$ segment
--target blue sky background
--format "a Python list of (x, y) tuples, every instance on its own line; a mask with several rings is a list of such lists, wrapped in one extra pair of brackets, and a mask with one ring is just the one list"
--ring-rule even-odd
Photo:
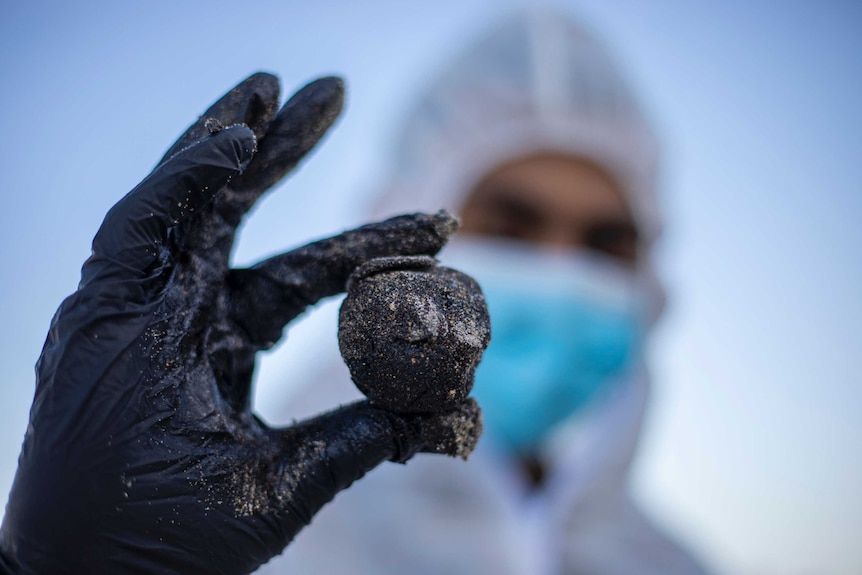
[[(862, 416), (862, 337), (862, 256), (862, 4), (856, 1), (695, 3), (581, 0), (568, 5), (601, 32), (630, 71), (659, 127), (666, 148), (665, 193), (670, 226), (662, 247), (661, 265), (670, 286), (671, 304), (654, 343), (655, 400), (634, 479), (636, 494), (666, 525), (700, 551), (720, 572), (750, 575), (855, 574), (862, 572)], [(9, 489), (33, 391), (33, 368), (55, 308), (74, 289), (92, 237), (108, 208), (147, 173), (176, 136), (220, 94), (254, 70), (278, 73), (286, 92), (321, 74), (346, 76), (349, 89), (347, 111), (325, 143), (291, 180), (262, 202), (244, 229), (235, 260), (243, 264), (360, 222), (362, 201), (383, 172), (393, 131), (425, 78), (467, 39), (515, 3), (499, 0), (330, 2), (281, 2), (4, 2), (0, 11), (0, 192), (0, 253), (4, 265), (0, 285), (0, 363), (6, 372), (0, 387), (0, 502)], [(290, 388), (303, 380), (315, 360), (335, 350), (334, 304), (290, 331), (290, 342), (264, 357), (258, 380), (258, 409), (274, 421)]]

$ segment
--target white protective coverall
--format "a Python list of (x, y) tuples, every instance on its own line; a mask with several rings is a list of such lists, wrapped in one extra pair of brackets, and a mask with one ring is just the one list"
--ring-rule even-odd
[[(444, 574), (533, 575), (694, 575), (706, 572), (691, 556), (650, 522), (631, 500), (627, 488), (628, 467), (635, 453), (649, 394), (649, 379), (640, 361), (617, 391), (578, 414), (549, 440), (541, 456), (548, 469), (547, 481), (538, 491), (529, 488), (517, 464), (483, 440), (468, 461), (419, 454), (405, 466), (385, 464), (337, 496), (282, 554), (258, 571), (267, 574), (440, 575)], [(373, 214), (380, 217), (409, 212), (448, 209), (457, 214), (467, 192), (488, 171), (507, 160), (538, 151), (560, 151), (587, 157), (606, 168), (621, 183), (642, 234), (642, 264), (638, 272), (651, 279), (654, 320), (661, 310), (661, 289), (652, 276), (649, 249), (661, 228), (655, 191), (656, 147), (654, 137), (616, 63), (591, 34), (564, 14), (530, 10), (512, 15), (462, 54), (434, 81), (410, 117), (398, 142), (393, 172)], [(361, 398), (339, 357), (318, 378), (298, 395), (288, 414), (300, 419), (339, 403)], [(445, 249), (439, 259), (446, 264)]]

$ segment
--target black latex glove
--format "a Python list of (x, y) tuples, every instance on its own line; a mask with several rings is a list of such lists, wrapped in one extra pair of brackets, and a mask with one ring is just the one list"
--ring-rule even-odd
[(351, 271), (369, 258), (387, 254), (435, 254), (454, 230), (454, 220), (446, 214), (404, 216), (363, 227), (264, 261), (249, 269), (229, 269), (228, 261), (237, 225), (258, 197), (286, 174), (319, 139), (338, 116), (344, 95), (341, 80), (326, 77), (303, 88), (279, 112), (277, 79), (257, 73), (228, 93), (183, 135), (153, 172), (110, 210), (94, 240), (92, 256), (84, 263), (80, 287), (59, 307), (37, 366), (36, 393), (16, 476), (0, 534), (0, 566), (13, 573), (91, 574), (158, 573), (247, 573), (280, 552), (321, 506), (383, 460), (405, 461), (418, 451), (465, 455), (475, 444), (480, 413), (472, 401), (450, 414), (396, 415), (361, 401), (285, 429), (270, 429), (250, 411), (250, 387), (256, 351), (273, 346), (286, 323), (319, 299), (341, 292)]

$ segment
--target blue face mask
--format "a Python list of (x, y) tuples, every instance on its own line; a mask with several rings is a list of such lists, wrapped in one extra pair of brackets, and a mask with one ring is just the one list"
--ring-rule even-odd
[(477, 370), (473, 394), (482, 406), (486, 433), (498, 445), (516, 454), (533, 453), (543, 439), (558, 425), (613, 387), (638, 355), (643, 323), (641, 290), (632, 272), (605, 258), (584, 253), (553, 253), (512, 242), (481, 240), (458, 240), (441, 256), (442, 262), (474, 276), (483, 289), (491, 317), (492, 339)]

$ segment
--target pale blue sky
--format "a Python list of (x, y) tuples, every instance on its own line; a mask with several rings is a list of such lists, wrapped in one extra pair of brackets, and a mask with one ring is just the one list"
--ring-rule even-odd
[[(862, 4), (854, 1), (693, 3), (581, 0), (571, 6), (605, 36), (636, 81), (666, 145), (665, 192), (670, 224), (660, 259), (673, 298), (653, 348), (656, 396), (635, 478), (637, 493), (662, 520), (726, 573), (789, 575), (816, 573), (840, 575), (862, 572), (862, 493), (862, 359), (859, 330), (862, 319), (862, 160)], [(321, 74), (345, 75), (350, 90), (345, 117), (298, 175), (262, 203), (246, 226), (236, 260), (245, 263), (361, 221), (361, 201), (385, 167), (387, 146), (401, 114), (432, 69), (513, 2), (479, 0), (412, 3), (388, 0), (359, 3), (219, 2), (5, 2), (0, 10), (0, 188), (6, 203), (0, 214), (0, 246), (4, 268), (0, 294), (0, 358), (5, 372), (0, 397), (0, 502), (8, 492), (32, 394), (33, 368), (54, 309), (74, 287), (91, 238), (107, 209), (148, 172), (174, 138), (216, 97), (251, 72), (264, 69), (280, 75), (286, 92)], [(262, 413), (273, 414), (285, 388), (300, 380), (317, 352), (302, 343), (323, 337), (330, 353), (335, 342), (332, 304), (294, 331), (293, 341), (264, 359), (259, 383)]]

